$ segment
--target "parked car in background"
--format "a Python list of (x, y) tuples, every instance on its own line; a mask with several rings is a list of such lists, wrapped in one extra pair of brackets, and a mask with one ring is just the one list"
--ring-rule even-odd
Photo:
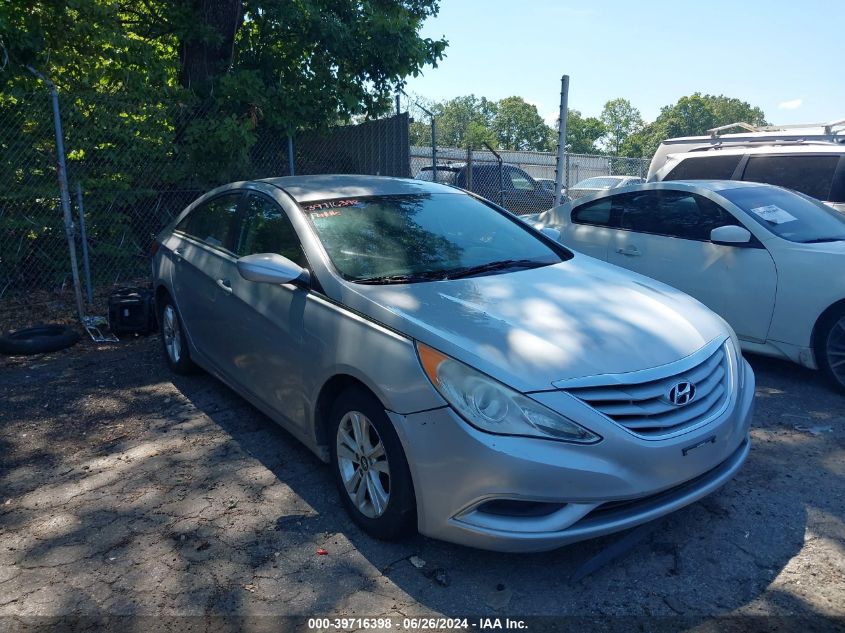
[(574, 200), (586, 195), (620, 187), (637, 184), (645, 182), (643, 178), (628, 176), (599, 176), (586, 179), (579, 182), (569, 188), (568, 193), (570, 199)]
[[(556, 180), (549, 178), (535, 178), (535, 181), (541, 186), (553, 194), (555, 193), (556, 189)], [(567, 194), (567, 190), (564, 185), (561, 189), (561, 196), (562, 194), (561, 202), (564, 202), (570, 198)]]
[(705, 496), (730, 479), (746, 459), (755, 380), (731, 329), (717, 315), (678, 290), (570, 251), (492, 204), (454, 188), (418, 180), (356, 176), (313, 176), (235, 183), (212, 190), (185, 209), (158, 237), (153, 268), (164, 350), (169, 367), (182, 374), (198, 364), (228, 384), (330, 463), (343, 506), (368, 534), (392, 539), (415, 527), (428, 536), (478, 547), (509, 551), (545, 550), (648, 522)]
[[(465, 163), (452, 163), (436, 167), (436, 179), (439, 183), (452, 185), (469, 190), (501, 206), (517, 215), (537, 212), (549, 209), (556, 203), (554, 194), (536, 181), (526, 172), (517, 166), (505, 163), (501, 167), (496, 163), (473, 163), (469, 171)], [(421, 168), (415, 177), (420, 180), (433, 181), (434, 171), (430, 165)]]
[(652, 160), (647, 181), (706, 179), (728, 179), (766, 183), (790, 188), (825, 202), (839, 211), (845, 212), (845, 120), (823, 125), (807, 126), (757, 127), (741, 124), (750, 129), (740, 134), (721, 134), (721, 128), (712, 130), (709, 136), (689, 137), (668, 139), (661, 144)]
[(836, 387), (845, 392), (845, 217), (809, 196), (771, 185), (730, 181), (668, 181), (615, 190), (566, 204), (539, 215), (536, 226), (559, 229), (563, 245), (666, 283), (693, 296), (724, 317), (736, 331), (744, 350), (785, 358), (811, 368), (821, 368)]

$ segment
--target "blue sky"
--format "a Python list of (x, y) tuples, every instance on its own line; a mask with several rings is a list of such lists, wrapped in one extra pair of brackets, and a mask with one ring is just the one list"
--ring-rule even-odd
[(628, 98), (648, 122), (656, 118), (661, 107), (695, 91), (739, 98), (763, 109), (769, 121), (782, 124), (826, 121), (845, 117), (845, 50), (842, 45), (845, 22), (845, 0), (643, 0), (639, 2), (618, 0), (571, 1), (537, 0), (441, 0), (440, 15), (423, 26), (423, 36), (448, 38), (447, 56), (437, 68), (428, 68), (422, 77), (410, 78), (406, 91), (436, 101), (472, 94), (496, 100), (515, 94), (535, 104), (546, 120), (553, 120), (558, 108), (561, 74), (570, 75), (569, 106), (597, 117), (606, 101), (618, 97)]

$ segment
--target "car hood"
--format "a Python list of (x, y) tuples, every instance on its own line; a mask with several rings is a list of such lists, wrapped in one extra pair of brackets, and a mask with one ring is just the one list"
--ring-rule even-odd
[(670, 363), (691, 354), (716, 337), (729, 336), (728, 326), (701, 303), (661, 283), (580, 254), (568, 261), (535, 269), (455, 280), (396, 285), (345, 284), (343, 301), (351, 308), (462, 361), (524, 392), (551, 388), (554, 381), (599, 374), (631, 372)]

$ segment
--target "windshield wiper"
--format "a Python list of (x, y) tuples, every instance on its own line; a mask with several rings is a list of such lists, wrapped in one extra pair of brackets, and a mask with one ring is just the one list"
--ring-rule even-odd
[(444, 271), (424, 271), (426, 272), (377, 276), (368, 278), (356, 279), (352, 279), (355, 283), (376, 285), (383, 284), (393, 284), (416, 283), (425, 281), (442, 280), (447, 278)]
[(494, 271), (512, 268), (533, 268), (550, 265), (550, 262), (545, 262), (526, 259), (521, 259), (517, 260), (506, 260), (496, 261), (485, 264), (463, 268), (453, 269), (445, 272), (449, 279), (456, 279)]
[(831, 237), (823, 237), (807, 240), (800, 242), (806, 244), (815, 243), (832, 242), (845, 240), (845, 235), (841, 236)]

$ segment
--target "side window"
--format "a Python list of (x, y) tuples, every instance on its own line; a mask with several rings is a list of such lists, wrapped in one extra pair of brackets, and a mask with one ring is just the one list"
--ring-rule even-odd
[(242, 197), (242, 193), (234, 193), (221, 195), (206, 202), (189, 213), (175, 228), (211, 246), (217, 247), (232, 252), (232, 243), (235, 231), (235, 218), (238, 204)]
[(272, 200), (262, 195), (250, 194), (246, 202), (236, 252), (239, 257), (259, 253), (276, 253), (284, 256), (303, 267), (308, 266), (300, 241), (290, 220), (284, 210)]
[(662, 235), (688, 240), (709, 241), (712, 229), (721, 226), (738, 224), (734, 217), (717, 204), (708, 199), (691, 193), (676, 191), (650, 191), (619, 196), (621, 211), (621, 227), (638, 232)]
[(608, 197), (581, 206), (572, 212), (572, 219), (574, 223), (610, 227), (612, 226), (611, 211), (614, 198)]
[(748, 162), (742, 180), (766, 183), (790, 188), (820, 200), (829, 201), (834, 176), (840, 155), (813, 156), (793, 155), (770, 155), (766, 156), (752, 156)]
[(742, 157), (741, 154), (728, 155), (700, 156), (690, 155), (685, 158), (665, 176), (663, 180), (715, 179), (731, 179)]
[(505, 176), (505, 185), (507, 188), (507, 179), (510, 178), (511, 187), (516, 190), (525, 191), (534, 191), (535, 187), (533, 180), (523, 171), (511, 168), (506, 171)]

